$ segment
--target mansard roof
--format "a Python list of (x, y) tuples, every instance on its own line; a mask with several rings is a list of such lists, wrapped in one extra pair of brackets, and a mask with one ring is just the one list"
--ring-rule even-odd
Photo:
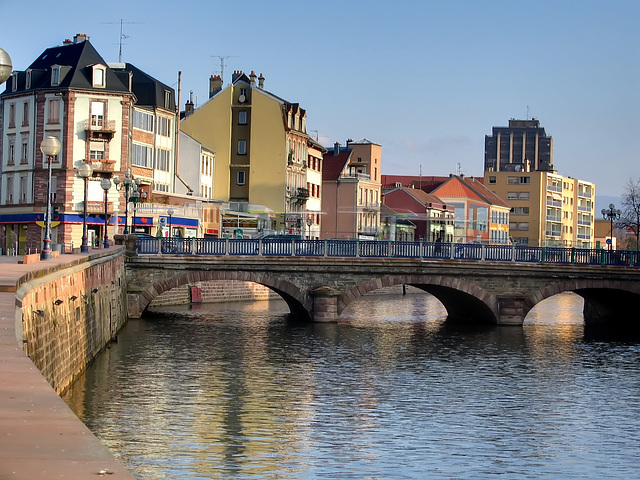
[[(25, 89), (25, 82), (19, 80), (16, 92), (12, 91), (12, 82), (7, 82), (7, 89), (3, 94), (45, 89), (64, 90), (86, 90), (130, 93), (127, 86), (122, 82), (88, 40), (71, 43), (67, 42), (63, 45), (46, 49), (28, 68), (31, 72), (31, 85), (29, 89)], [(93, 87), (92, 79), (92, 68), (97, 65), (102, 65), (106, 68), (105, 81), (106, 88)], [(60, 68), (60, 80), (58, 85), (51, 85), (51, 73), (55, 66)]]
[[(172, 88), (156, 79), (132, 64), (128, 63), (123, 63), (119, 64), (108, 64), (123, 80), (123, 83), (127, 82), (128, 75), (132, 74), (131, 85), (131, 89), (137, 99), (136, 105), (144, 107), (160, 107), (174, 112), (176, 108), (175, 92)], [(168, 105), (165, 105), (165, 92), (170, 91), (170, 100)]]

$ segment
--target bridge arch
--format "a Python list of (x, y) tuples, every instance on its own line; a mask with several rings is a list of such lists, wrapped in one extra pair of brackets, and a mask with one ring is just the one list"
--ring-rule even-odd
[(362, 282), (348, 289), (338, 300), (338, 316), (353, 301), (367, 293), (385, 287), (405, 284), (418, 288), (436, 297), (443, 305), (447, 312), (449, 320), (477, 321), (491, 323), (498, 323), (499, 314), (498, 309), (498, 300), (496, 296), (488, 292), (475, 283), (464, 279), (446, 276), (414, 275), (390, 275)]
[[(631, 306), (640, 304), (640, 284), (636, 283), (624, 282), (617, 280), (599, 280), (584, 279), (558, 282), (549, 284), (532, 293), (525, 299), (523, 307), (525, 316), (535, 305), (548, 298), (564, 292), (572, 292), (582, 297), (584, 301), (583, 315), (586, 325), (601, 325), (607, 323), (620, 324), (629, 319)], [(631, 325), (627, 324), (628, 327), (640, 328), (640, 324)], [(633, 321), (637, 321), (637, 315), (633, 315)]]
[(179, 273), (155, 282), (149, 287), (143, 290), (138, 296), (138, 311), (140, 316), (154, 299), (163, 293), (176, 287), (191, 283), (210, 281), (244, 281), (257, 283), (267, 287), (282, 297), (289, 307), (291, 313), (306, 319), (310, 319), (309, 310), (308, 300), (304, 293), (298, 287), (284, 279), (277, 276), (253, 272), (231, 271), (217, 271), (207, 270), (196, 272), (192, 271)]

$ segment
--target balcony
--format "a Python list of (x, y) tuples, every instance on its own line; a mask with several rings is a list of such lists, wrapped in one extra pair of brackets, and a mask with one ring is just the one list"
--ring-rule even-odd
[(93, 159), (90, 161), (94, 172), (102, 173), (107, 172), (114, 172), (115, 168), (116, 160), (100, 159)]
[(108, 141), (112, 139), (116, 131), (116, 125), (114, 120), (109, 121), (105, 121), (101, 119), (95, 120), (86, 120), (85, 122), (84, 129), (87, 134), (88, 139), (93, 140), (101, 140)]
[(361, 205), (361, 208), (366, 211), (372, 211), (376, 212), (380, 210), (380, 206), (379, 202), (365, 202), (365, 203)]
[[(104, 214), (105, 206), (103, 201), (87, 201), (87, 214)], [(84, 206), (84, 202), (79, 202), (74, 205), (73, 210), (77, 212), (83, 212)], [(114, 212), (114, 207), (112, 202), (107, 202), (107, 211), (109, 214)]]

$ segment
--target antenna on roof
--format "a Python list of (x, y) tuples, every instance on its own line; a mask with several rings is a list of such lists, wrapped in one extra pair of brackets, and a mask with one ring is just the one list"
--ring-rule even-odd
[(217, 57), (220, 61), (220, 75), (224, 83), (224, 69), (226, 65), (225, 64), (225, 60), (234, 57), (232, 56), (216, 55), (212, 55), (212, 57)]
[(529, 120), (530, 118), (529, 114), (530, 112), (530, 107), (528, 106), (526, 106), (526, 120)]
[(119, 53), (118, 62), (122, 64), (122, 50), (123, 40), (127, 38), (129, 38), (129, 36), (124, 34), (123, 31), (123, 24), (139, 24), (142, 22), (137, 22), (125, 21), (122, 19), (120, 19), (120, 22), (104, 22), (104, 24), (120, 24), (119, 48)]

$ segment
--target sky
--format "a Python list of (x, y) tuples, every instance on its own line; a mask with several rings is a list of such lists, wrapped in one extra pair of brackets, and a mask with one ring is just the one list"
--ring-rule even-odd
[(629, 179), (640, 179), (640, 27), (640, 0), (539, 0), (532, 2), (506, 0), (367, 0), (301, 0), (247, 1), (187, 0), (172, 2), (161, 0), (114, 0), (101, 4), (76, 0), (55, 3), (36, 0), (28, 3), (0, 0), (0, 18), (4, 18), (0, 45), (12, 58), (14, 69), (25, 70), (46, 48), (55, 46), (78, 33), (85, 33), (106, 62), (128, 61), (177, 91), (181, 71), (181, 109), (192, 92), (197, 107), (208, 100), (208, 79), (213, 74), (222, 74), (226, 86), (234, 70), (264, 74), (266, 90), (307, 110), (307, 132), (325, 146), (366, 138), (382, 146), (382, 173), (429, 176), (456, 173), (478, 176), (483, 175), (484, 139), (494, 126), (507, 126), (510, 118), (537, 118), (554, 141), (554, 163), (558, 173), (596, 183), (598, 202), (620, 198)]

